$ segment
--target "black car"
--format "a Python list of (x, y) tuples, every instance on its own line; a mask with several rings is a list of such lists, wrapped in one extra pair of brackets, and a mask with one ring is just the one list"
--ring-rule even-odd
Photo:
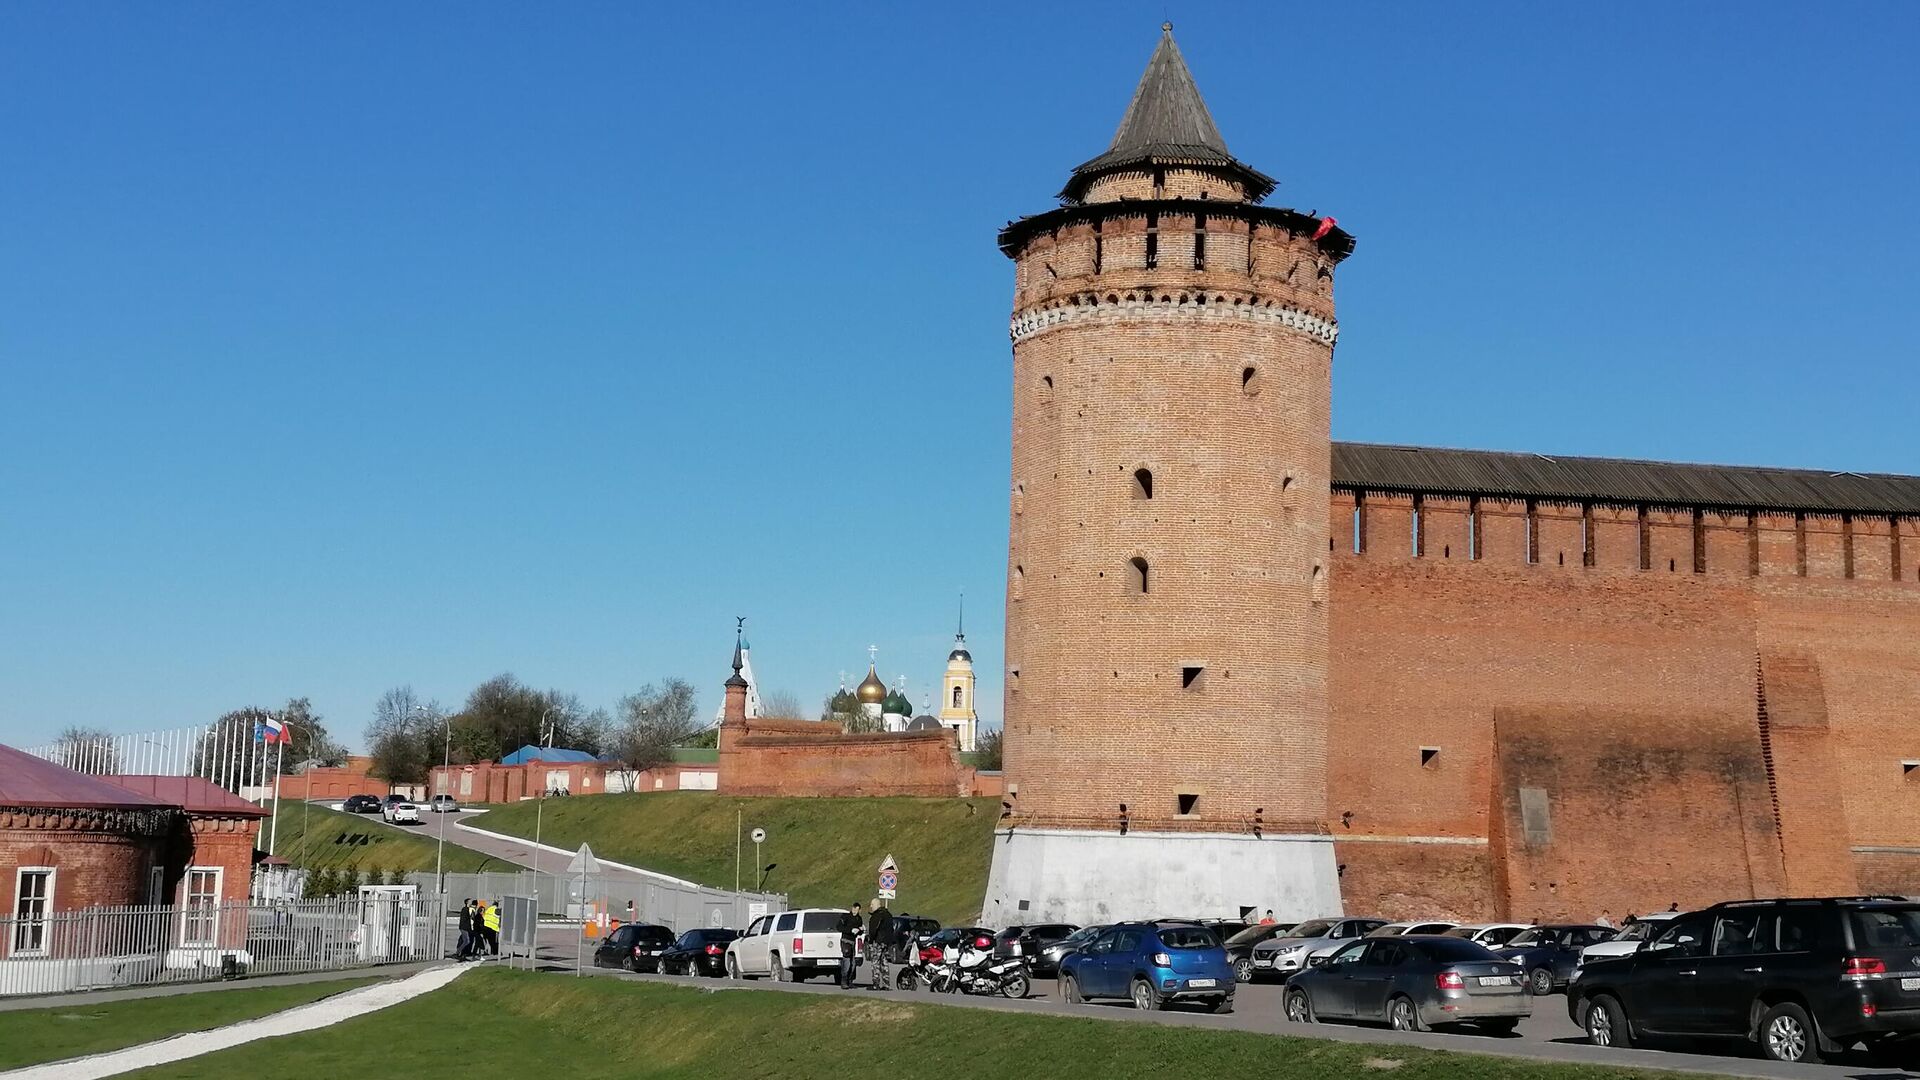
[(908, 963), (909, 950), (917, 948), (921, 942), (940, 931), (941, 925), (937, 919), (906, 914), (893, 916), (893, 944), (889, 950), (888, 961), (898, 964)]
[(1251, 954), (1254, 947), (1262, 942), (1284, 935), (1298, 924), (1291, 922), (1278, 922), (1248, 927), (1224, 939), (1229, 963), (1233, 968), (1238, 983), (1248, 983), (1252, 981), (1254, 968)]
[(593, 962), (596, 967), (613, 967), (635, 972), (659, 972), (661, 955), (675, 944), (675, 936), (668, 927), (645, 924), (629, 924), (618, 927), (595, 949)]
[(1889, 896), (1729, 902), (1679, 917), (1634, 953), (1619, 957), (1589, 958), (1568, 990), (1568, 1013), (1595, 1044), (1625, 1047), (1653, 1035), (1740, 1037), (1756, 1043), (1773, 1060), (1811, 1062), (1847, 1049), (1920, 1032), (1920, 905)]
[(342, 804), (342, 811), (349, 813), (364, 814), (379, 813), (382, 807), (382, 802), (379, 797), (366, 794), (358, 794), (347, 797)]
[(726, 945), (739, 936), (738, 931), (722, 928), (704, 928), (687, 931), (657, 958), (659, 971), (666, 974), (724, 976)]
[(1584, 948), (1610, 940), (1619, 932), (1614, 927), (1580, 924), (1545, 924), (1523, 931), (1495, 950), (1505, 960), (1520, 965), (1527, 975), (1531, 992), (1537, 996), (1543, 996), (1567, 986)]
[(1045, 958), (1047, 946), (1065, 940), (1079, 928), (1073, 924), (1050, 923), (1009, 926), (995, 935), (995, 957), (1025, 957), (1031, 959), (1031, 966), (1035, 974), (1050, 974), (1057, 968)]

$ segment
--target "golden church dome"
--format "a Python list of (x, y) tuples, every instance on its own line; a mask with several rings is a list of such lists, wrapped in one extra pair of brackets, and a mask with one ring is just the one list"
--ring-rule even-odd
[(863, 704), (881, 704), (887, 696), (888, 690), (886, 684), (879, 679), (873, 667), (870, 666), (869, 673), (856, 689), (856, 695), (859, 702)]

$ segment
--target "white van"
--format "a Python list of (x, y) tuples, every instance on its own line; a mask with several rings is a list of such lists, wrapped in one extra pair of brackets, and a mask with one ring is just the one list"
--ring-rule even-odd
[(840, 926), (848, 911), (837, 909), (803, 909), (758, 917), (726, 948), (725, 961), (729, 978), (757, 978), (771, 975), (778, 981), (803, 981), (814, 975), (836, 975), (843, 953)]

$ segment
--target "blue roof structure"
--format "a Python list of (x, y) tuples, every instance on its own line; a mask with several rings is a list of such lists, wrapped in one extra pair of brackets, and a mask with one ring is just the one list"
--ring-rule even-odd
[(534, 762), (555, 763), (589, 763), (598, 760), (594, 755), (583, 751), (560, 748), (548, 748), (526, 745), (513, 753), (500, 758), (500, 765), (520, 765)]

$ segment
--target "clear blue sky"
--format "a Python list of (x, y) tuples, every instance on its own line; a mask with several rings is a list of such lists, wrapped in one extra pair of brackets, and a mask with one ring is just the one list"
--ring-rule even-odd
[(1344, 439), (1920, 473), (1914, 418), (1920, 147), (1913, 125), (1920, 4), (1223, 5), (1158, 2), (1091, 5), (4, 4), (0, 24), (0, 741), (31, 744), (67, 722), (143, 731), (301, 694), (355, 739), (380, 691), (401, 682), (448, 703), (500, 670), (601, 703), (666, 674), (691, 678), (714, 707), (736, 613), (747, 615), (762, 684), (817, 700), (879, 644), (883, 675), (907, 674), (916, 704), (939, 674), (963, 586), (986, 721), (998, 722), (1007, 473), (1010, 269), (993, 242), (1007, 218), (1045, 210), (1069, 168), (1103, 149), (1167, 16), (1234, 152), (1282, 181), (1271, 202), (1337, 215), (1360, 245), (1340, 274), (1334, 429)]

